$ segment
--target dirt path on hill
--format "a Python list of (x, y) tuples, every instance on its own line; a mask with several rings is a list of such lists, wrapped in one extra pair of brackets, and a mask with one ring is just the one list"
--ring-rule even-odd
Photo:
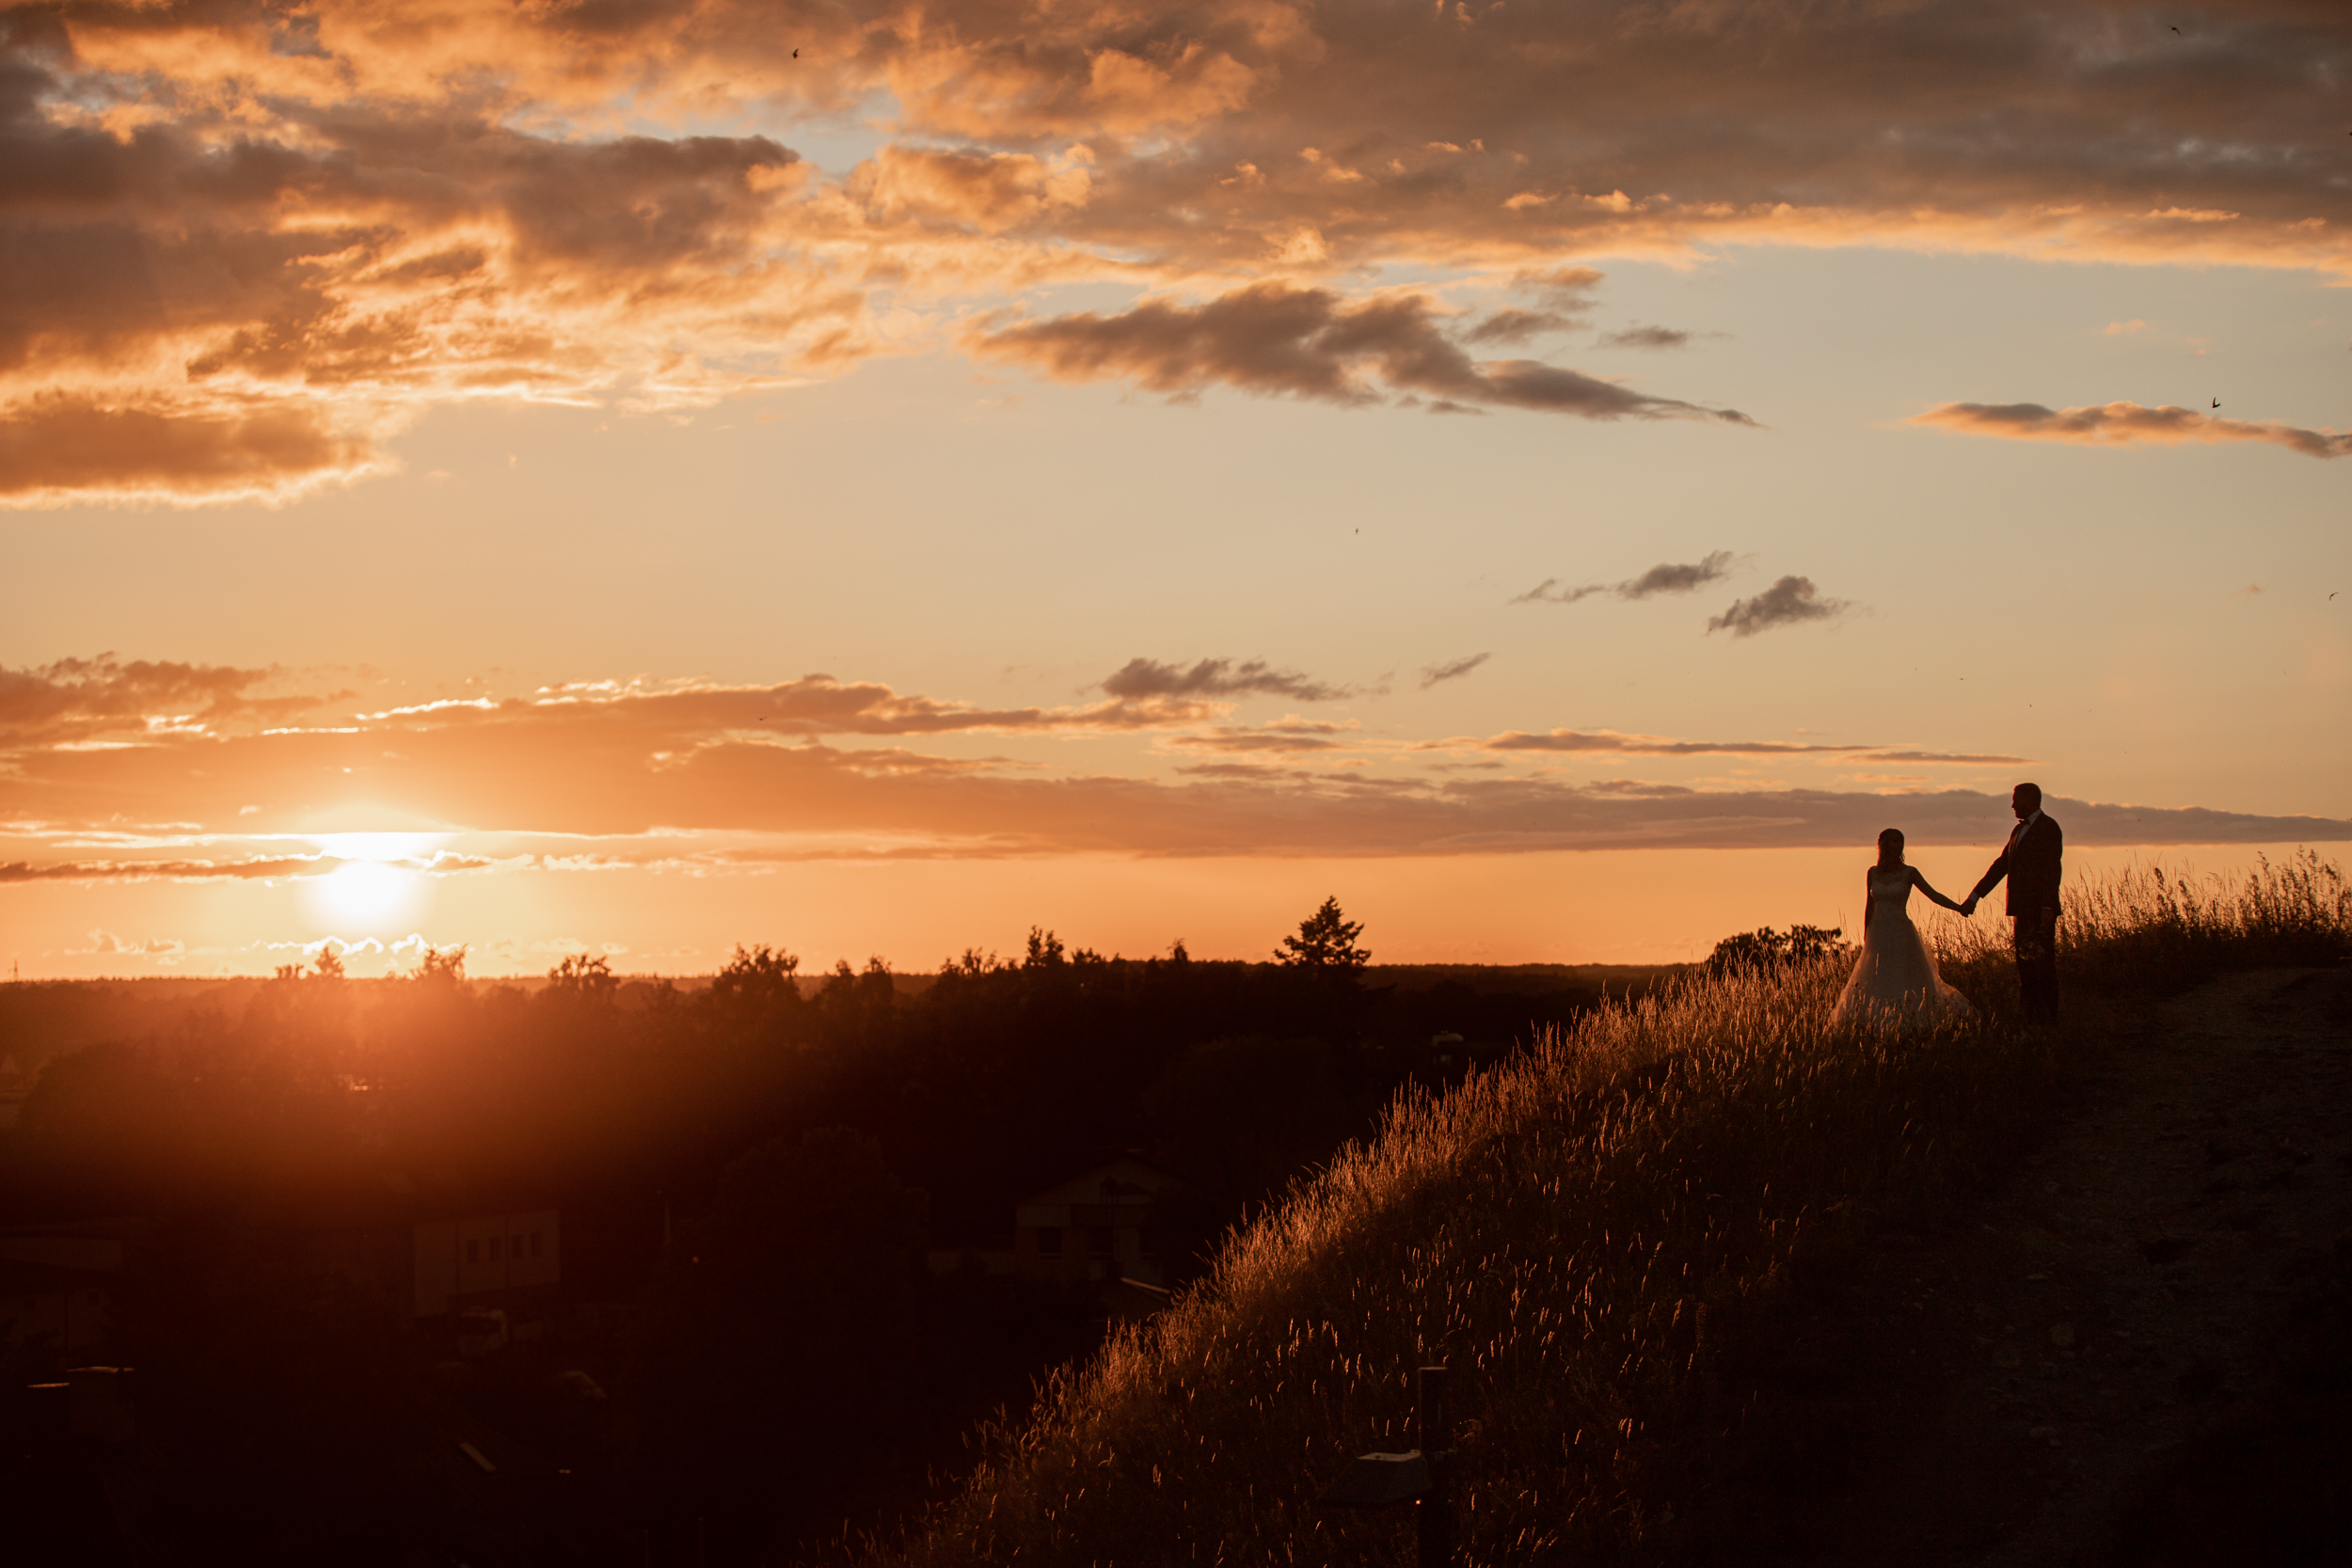
[(2231, 974), (2158, 1008), (2145, 1037), (2128, 1040), (2079, 1087), (2079, 1109), (1962, 1222), (1941, 1233), (1878, 1237), (1836, 1278), (1807, 1287), (1798, 1322), (1763, 1370), (1757, 1416), (1766, 1456), (1733, 1479), (1675, 1556), (1692, 1561), (1952, 1565), (1957, 1568), (2352, 1562), (2352, 969)]

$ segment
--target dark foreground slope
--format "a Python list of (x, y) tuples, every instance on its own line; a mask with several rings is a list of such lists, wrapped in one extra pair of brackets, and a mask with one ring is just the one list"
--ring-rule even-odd
[(2352, 1474), (2352, 967), (2229, 974), (2155, 1009), (2073, 1087), (2068, 1121), (1963, 1211), (1892, 1227), (1795, 1293), (1780, 1333), (1746, 1352), (1725, 1375), (1757, 1391), (1756, 1423), (1770, 1434), (1709, 1480), (1711, 1494), (1677, 1554), (1689, 1560), (1823, 1564), (2181, 1564), (2352, 1561), (2352, 1519), (2342, 1478)]
[[(2001, 954), (1980, 945), (1947, 954), (1947, 969), (1989, 1011), (1979, 1027), (1899, 1040), (1833, 1034), (1827, 1019), (1841, 975), (1824, 967), (1692, 982), (1630, 1006), (1608, 1009), (1443, 1098), (1401, 1101), (1379, 1133), (1231, 1241), (1211, 1278), (1174, 1307), (1058, 1382), (1026, 1420), (1001, 1431), (961, 1490), (881, 1556), (922, 1563), (1406, 1562), (1410, 1528), (1395, 1514), (1328, 1515), (1313, 1500), (1348, 1454), (1407, 1446), (1410, 1368), (1446, 1362), (1459, 1384), (1459, 1503), (1467, 1561), (1710, 1560), (1740, 1541), (1742, 1513), (1834, 1507), (1866, 1480), (1831, 1439), (1854, 1423), (1815, 1409), (1828, 1434), (1800, 1431), (1805, 1373), (1772, 1357), (1867, 1274), (1896, 1226), (1949, 1229), (2085, 1104), (2090, 1072), (2131, 1069), (2135, 998), (2234, 966), (2340, 958), (2352, 921), (2342, 878), (2309, 860), (2235, 888), (2185, 891), (2142, 878), (2097, 887), (2070, 910), (2071, 972), (2085, 984), (2066, 1030), (2029, 1034), (2013, 1028)], [(2054, 1353), (2084, 1346), (2002, 1301), (1993, 1354), (2032, 1327)], [(1796, 1560), (1836, 1547), (1835, 1533), (1794, 1529), (1780, 1544)], [(1761, 1456), (1820, 1454), (1793, 1492)], [(1900, 1383), (1913, 1357), (1901, 1347), (1877, 1370)]]

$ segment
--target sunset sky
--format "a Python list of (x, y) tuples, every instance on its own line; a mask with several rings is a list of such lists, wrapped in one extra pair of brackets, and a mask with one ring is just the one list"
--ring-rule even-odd
[(2352, 10), (2339, 0), (1404, 4), (356, 0), (87, 4), (0, 6), (0, 952), (26, 976), (262, 972), (335, 941), (368, 974), (462, 942), (474, 974), (535, 973), (578, 951), (632, 972), (707, 972), (739, 942), (914, 970), (1049, 926), (1074, 948), (1257, 958), (1332, 893), (1386, 961), (1661, 961), (1760, 924), (1855, 922), (1875, 832), (1899, 825), (1931, 880), (1963, 894), (2007, 832), (2010, 784), (2041, 781), (2079, 873), (2147, 858), (2216, 869), (2352, 833)]

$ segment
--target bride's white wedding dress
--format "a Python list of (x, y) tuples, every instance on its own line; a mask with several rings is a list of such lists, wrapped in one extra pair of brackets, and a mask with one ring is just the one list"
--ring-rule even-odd
[(1913, 885), (1909, 867), (1871, 868), (1868, 873), (1871, 911), (1861, 952), (1836, 1006), (1833, 1025), (1930, 1026), (1973, 1016), (1975, 1008), (1963, 994), (1941, 979), (1934, 961), (1906, 908)]

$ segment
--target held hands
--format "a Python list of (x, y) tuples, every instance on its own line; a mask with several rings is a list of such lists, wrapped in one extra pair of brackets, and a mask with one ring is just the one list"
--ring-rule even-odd
[(1964, 919), (1972, 917), (1978, 903), (1978, 898), (1972, 895), (1958, 906), (1959, 911)]

